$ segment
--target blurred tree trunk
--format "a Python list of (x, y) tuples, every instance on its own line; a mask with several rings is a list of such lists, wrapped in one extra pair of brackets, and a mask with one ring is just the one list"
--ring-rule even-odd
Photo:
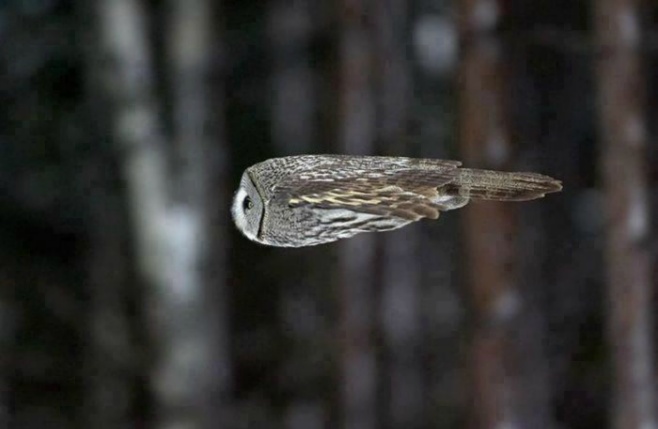
[[(171, 299), (166, 305), (165, 309), (182, 311), (180, 318), (170, 319), (171, 314), (164, 313), (167, 323), (155, 329), (167, 328), (160, 334), (174, 336), (167, 340), (170, 356), (163, 360), (161, 376), (171, 377), (172, 386), (186, 384), (185, 390), (178, 398), (172, 395), (172, 406), (179, 406), (191, 400), (198, 404), (199, 427), (216, 428), (228, 425), (228, 403), (231, 372), (228, 350), (228, 292), (226, 288), (229, 214), (232, 186), (228, 179), (229, 162), (225, 130), (223, 76), (219, 69), (223, 56), (224, 48), (220, 34), (221, 15), (217, 13), (223, 2), (208, 0), (169, 0), (168, 5), (170, 37), (166, 40), (169, 56), (174, 109), (173, 120), (175, 152), (179, 156), (178, 179), (173, 198), (178, 207), (185, 210), (185, 234), (173, 237), (172, 243), (177, 250), (180, 267), (180, 286), (186, 286), (190, 294)], [(199, 353), (181, 365), (180, 353), (181, 347), (189, 347)]]
[[(81, 174), (86, 190), (90, 182), (96, 186), (84, 196), (88, 205), (92, 225), (88, 261), (90, 293), (89, 328), (85, 332), (89, 337), (89, 348), (85, 363), (88, 383), (84, 420), (86, 426), (100, 429), (123, 428), (130, 427), (132, 419), (144, 417), (130, 414), (137, 401), (137, 396), (134, 387), (141, 367), (137, 365), (138, 354), (128, 314), (128, 305), (132, 288), (130, 275), (129, 228), (126, 216), (126, 200), (118, 179), (120, 173), (109, 146), (103, 143), (103, 137), (111, 133), (107, 103), (97, 103), (104, 95), (102, 78), (104, 71), (103, 57), (97, 46), (86, 46), (86, 57), (88, 69), (87, 89), (92, 96), (88, 108), (90, 133), (98, 142), (94, 159)], [(98, 24), (89, 4), (83, 1), (78, 3), (78, 10), (84, 21)], [(99, 37), (99, 25), (82, 28), (94, 39)], [(133, 298), (138, 295), (132, 290)]]
[[(381, 399), (382, 427), (418, 429), (428, 422), (424, 401), (427, 386), (424, 386), (420, 351), (422, 343), (421, 316), (421, 266), (417, 253), (419, 249), (419, 225), (410, 225), (403, 230), (377, 235), (380, 247), (378, 276), (381, 296), (380, 319), (384, 349), (381, 374), (385, 374), (378, 389)], [(411, 76), (406, 43), (409, 37), (409, 3), (403, 0), (377, 2), (373, 7), (374, 37), (374, 46), (376, 70), (377, 139), (380, 153), (393, 156), (413, 156), (406, 144), (406, 133), (409, 116)]]
[(306, 2), (293, 2), (282, 0), (270, 1), (269, 14), (269, 39), (272, 45), (273, 64), (272, 85), (272, 134), (273, 142), (279, 154), (299, 154), (306, 153), (311, 149), (315, 126), (316, 100), (314, 76), (311, 68), (309, 47), (310, 47), (314, 21), (313, 6)]
[[(0, 361), (0, 428), (11, 428), (12, 424), (11, 393), (11, 375), (15, 369), (14, 359), (16, 318), (15, 311), (13, 304), (5, 294), (9, 291), (13, 291), (15, 287), (12, 270), (4, 268), (0, 270), (0, 287), (5, 291), (0, 297), (0, 349), (4, 351)], [(0, 262), (4, 264), (5, 255), (0, 254)]]
[[(315, 76), (310, 61), (311, 55), (309, 51), (315, 23), (314, 6), (311, 2), (291, 2), (287, 0), (276, 0), (269, 3), (268, 20), (273, 66), (271, 82), (272, 98), (272, 124), (271, 135), (277, 156), (311, 153), (314, 141), (317, 137)], [(280, 307), (282, 330), (291, 344), (281, 370), (284, 390), (294, 392), (286, 408), (283, 425), (288, 429), (320, 429), (326, 426), (327, 403), (313, 397), (319, 389), (317, 381), (319, 369), (313, 368), (313, 353), (309, 353), (309, 349), (316, 348), (322, 335), (316, 321), (320, 318), (317, 309), (321, 298), (318, 293), (326, 283), (319, 282), (310, 276), (307, 270), (299, 270), (299, 266), (306, 267), (313, 265), (314, 252), (302, 251), (293, 258), (286, 258), (286, 266), (279, 268), (290, 275), (283, 276), (280, 282)], [(296, 368), (295, 374), (290, 374), (290, 368)], [(321, 252), (327, 249), (313, 249)]]
[[(537, 428), (553, 428), (557, 425), (552, 400), (556, 394), (552, 376), (557, 373), (556, 366), (551, 365), (549, 356), (553, 344), (566, 353), (565, 346), (550, 343), (549, 312), (558, 288), (575, 289), (566, 281), (557, 285), (549, 279), (557, 272), (548, 259), (559, 254), (555, 240), (565, 235), (548, 231), (551, 223), (546, 215), (550, 211), (552, 220), (559, 219), (559, 205), (567, 201), (562, 193), (549, 199), (516, 205), (516, 244), (517, 256), (516, 277), (522, 296), (522, 302), (513, 334), (514, 348), (524, 357), (515, 361), (518, 413), (522, 427)], [(568, 183), (563, 171), (552, 167), (556, 164), (567, 170), (573, 158), (572, 150), (559, 149), (561, 144), (572, 149), (574, 142), (564, 138), (565, 127), (552, 126), (550, 132), (542, 128), (540, 111), (551, 105), (541, 98), (544, 90), (556, 98), (559, 91), (554, 91), (544, 82), (540, 84), (536, 82), (538, 70), (545, 71), (544, 63), (534, 62), (537, 52), (545, 47), (529, 45), (523, 37), (527, 33), (524, 26), (528, 23), (527, 11), (532, 5), (519, 3), (513, 7), (507, 6), (505, 18), (507, 31), (501, 35), (505, 48), (506, 81), (504, 85), (510, 101), (506, 114), (510, 119), (511, 134), (516, 142), (514, 170), (547, 172)], [(552, 69), (548, 73), (563, 86), (567, 84)], [(547, 143), (553, 133), (559, 133), (563, 141)], [(588, 249), (588, 256), (591, 260), (592, 249)]]
[[(131, 410), (135, 403), (136, 396), (133, 390), (138, 370), (135, 360), (137, 356), (135, 346), (132, 342), (131, 324), (127, 312), (130, 281), (128, 274), (127, 229), (124, 221), (123, 202), (117, 198), (117, 190), (109, 188), (110, 184), (102, 180), (94, 180), (98, 187), (90, 199), (92, 207), (94, 229), (91, 244), (90, 267), (90, 294), (91, 298), (89, 340), (91, 347), (87, 365), (87, 371), (89, 378), (88, 412), (85, 418), (88, 426), (100, 429), (123, 428), (129, 427), (132, 419)], [(96, 170), (101, 172), (107, 165)]]
[(606, 254), (607, 264), (609, 312), (608, 324), (614, 371), (614, 401), (612, 409), (613, 427), (626, 429), (656, 427), (656, 407), (653, 338), (651, 317), (652, 305), (652, 287), (650, 261), (650, 222), (647, 178), (645, 162), (646, 152), (645, 94), (646, 90), (641, 70), (640, 54), (642, 29), (640, 25), (641, 4), (640, 0), (602, 0), (595, 3), (595, 24), (600, 51), (595, 64), (598, 75), (599, 91), (600, 136), (602, 140), (602, 175), (606, 190), (607, 242)]
[[(373, 429), (377, 426), (377, 366), (373, 335), (374, 324), (375, 238), (372, 234), (363, 234), (336, 244), (338, 255), (337, 273), (340, 314), (341, 367), (340, 394), (342, 421), (341, 427), (345, 429)], [(370, 3), (363, 0), (342, 0), (338, 2), (339, 26), (339, 35), (337, 107), (338, 153), (369, 155), (373, 152), (375, 106), (372, 91), (372, 72), (373, 48), (366, 17), (371, 15)]]
[(158, 104), (147, 13), (138, 0), (97, 0), (97, 10), (100, 28), (100, 47), (108, 65), (102, 78), (103, 91), (112, 102), (113, 137), (121, 157), (129, 194), (139, 272), (144, 283), (148, 330), (151, 336), (154, 362), (149, 375), (153, 398), (156, 428), (218, 428), (226, 421), (226, 397), (230, 374), (226, 346), (224, 271), (225, 227), (229, 221), (223, 215), (228, 204), (228, 192), (224, 178), (225, 165), (221, 113), (221, 95), (213, 84), (213, 54), (217, 53), (213, 21), (214, 13), (208, 0), (167, 2), (167, 34), (171, 38), (165, 38), (166, 63), (172, 98), (172, 137), (164, 135), (162, 106)]
[[(518, 231), (513, 203), (484, 203), (472, 202), (464, 211), (464, 223), (467, 278), (471, 311), (472, 335), (470, 348), (472, 395), (470, 415), (472, 427), (483, 428), (514, 427), (530, 427), (523, 416), (531, 416), (533, 410), (523, 410), (523, 399), (528, 392), (522, 391), (520, 364), (529, 351), (520, 349), (520, 344), (515, 341), (516, 328), (523, 324), (521, 309), (526, 305), (524, 293), (517, 281), (517, 252), (515, 240)], [(503, 50), (500, 38), (495, 33), (500, 24), (502, 5), (497, 1), (461, 0), (460, 5), (459, 26), (462, 54), (459, 82), (459, 140), (464, 164), (473, 167), (496, 169), (513, 169), (513, 159), (508, 118)]]

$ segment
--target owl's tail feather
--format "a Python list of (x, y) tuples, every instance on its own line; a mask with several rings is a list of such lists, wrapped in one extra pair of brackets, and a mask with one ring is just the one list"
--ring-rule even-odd
[(456, 180), (446, 187), (445, 192), (449, 195), (461, 196), (475, 199), (505, 201), (525, 201), (543, 197), (547, 193), (556, 192), (562, 189), (561, 182), (548, 176), (535, 173), (517, 172), (504, 172), (476, 169), (460, 168)]

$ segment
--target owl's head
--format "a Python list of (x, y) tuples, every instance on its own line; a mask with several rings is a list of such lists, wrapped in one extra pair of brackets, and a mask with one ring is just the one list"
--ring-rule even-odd
[(264, 214), (264, 206), (263, 201), (256, 187), (246, 171), (242, 176), (239, 188), (235, 194), (232, 205), (232, 216), (235, 224), (239, 231), (251, 240), (259, 242), (258, 236)]

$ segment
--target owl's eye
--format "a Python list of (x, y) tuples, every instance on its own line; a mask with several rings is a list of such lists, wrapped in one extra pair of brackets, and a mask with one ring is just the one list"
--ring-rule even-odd
[(243, 201), (242, 206), (244, 211), (250, 211), (253, 207), (253, 202), (249, 196), (246, 196)]

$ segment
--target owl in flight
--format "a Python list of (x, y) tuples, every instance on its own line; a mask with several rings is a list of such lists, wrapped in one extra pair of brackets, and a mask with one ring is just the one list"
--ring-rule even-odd
[(521, 201), (534, 199), (562, 189), (560, 181), (537, 173), (507, 172), (462, 168), (458, 161), (396, 157), (333, 155), (300, 155), (266, 160), (247, 168), (243, 174), (232, 204), (232, 215), (237, 228), (249, 239), (265, 245), (284, 247), (299, 247), (316, 245), (350, 237), (361, 232), (384, 231), (396, 229), (423, 218), (438, 219), (440, 212), (460, 208), (472, 200)]

